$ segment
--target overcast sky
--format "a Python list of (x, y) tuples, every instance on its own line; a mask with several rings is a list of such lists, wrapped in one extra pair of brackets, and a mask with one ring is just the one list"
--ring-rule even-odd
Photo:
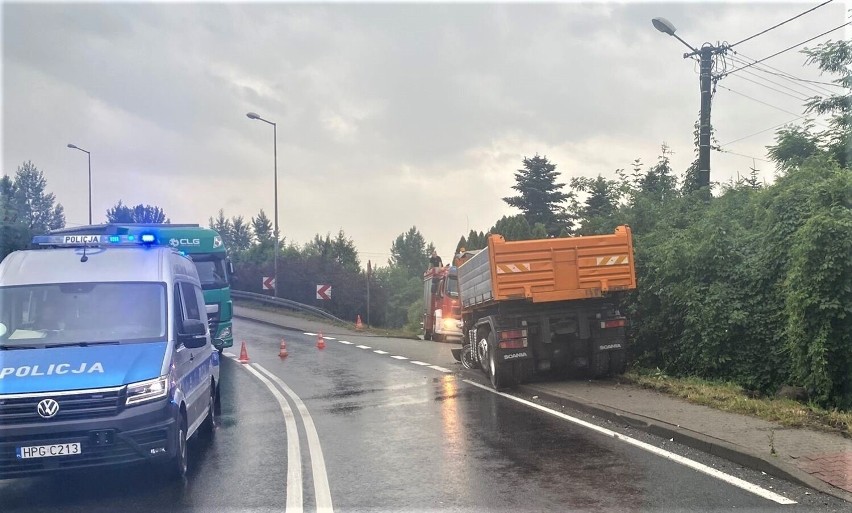
[[(273, 217), (273, 127), (245, 117), (249, 110), (278, 123), (279, 221), (283, 237), (301, 244), (320, 233), (343, 231), (355, 241), (363, 261), (386, 263), (392, 239), (415, 224), (448, 261), (459, 237), (470, 229), (487, 230), (500, 216), (518, 213), (500, 199), (513, 193), (514, 174), (524, 156), (547, 155), (567, 182), (571, 176), (610, 176), (637, 158), (653, 164), (663, 142), (672, 147), (675, 170), (682, 172), (693, 159), (693, 125), (699, 109), (698, 65), (683, 59), (684, 45), (652, 28), (651, 17), (662, 16), (674, 23), (680, 36), (692, 44), (721, 41), (736, 42), (820, 3), (650, 3), (452, 4), (31, 4), (2, 3), (3, 172), (10, 175), (27, 159), (44, 171), (48, 186), (65, 208), (68, 226), (87, 223), (86, 154), (65, 147), (70, 142), (92, 152), (94, 221), (104, 221), (105, 211), (120, 199), (129, 204), (146, 203), (162, 206), (173, 222), (206, 222), (220, 210), (249, 218), (262, 208)], [(722, 145), (802, 116), (802, 97), (822, 88), (758, 72), (757, 76), (741, 72), (721, 80), (712, 105), (717, 140)], [(843, 24), (846, 17), (843, 3), (835, 2), (737, 47), (742, 56), (759, 59)], [(712, 152), (711, 180), (724, 181), (750, 171), (752, 158)], [(800, 78), (827, 81), (792, 50), (765, 63)], [(764, 159), (773, 130), (724, 146), (729, 151)], [(770, 182), (775, 174), (771, 163), (755, 159), (763, 177)], [(850, 36), (843, 29), (808, 45)]]

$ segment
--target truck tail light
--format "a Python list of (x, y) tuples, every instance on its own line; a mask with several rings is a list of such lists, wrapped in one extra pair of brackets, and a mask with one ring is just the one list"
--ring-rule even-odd
[(499, 337), (500, 341), (497, 346), (501, 349), (518, 349), (528, 347), (527, 332), (526, 328), (519, 330), (508, 330), (499, 332)]
[(501, 341), (503, 340), (523, 338), (527, 337), (527, 330), (523, 329), (524, 330), (508, 330), (499, 332)]
[(623, 318), (619, 319), (616, 319), (604, 321), (600, 323), (602, 329), (613, 328), (625, 327), (627, 324), (627, 320)]

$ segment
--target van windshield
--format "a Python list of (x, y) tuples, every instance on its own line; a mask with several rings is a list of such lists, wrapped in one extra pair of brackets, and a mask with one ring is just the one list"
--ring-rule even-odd
[(78, 283), (0, 287), (0, 347), (6, 349), (76, 344), (141, 342), (162, 340), (166, 337), (167, 314), (165, 284), (157, 283), (112, 283)]

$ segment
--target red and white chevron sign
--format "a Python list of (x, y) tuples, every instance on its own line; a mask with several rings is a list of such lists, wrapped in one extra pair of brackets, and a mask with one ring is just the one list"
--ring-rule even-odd
[(327, 300), (331, 300), (331, 285), (316, 285), (316, 299)]

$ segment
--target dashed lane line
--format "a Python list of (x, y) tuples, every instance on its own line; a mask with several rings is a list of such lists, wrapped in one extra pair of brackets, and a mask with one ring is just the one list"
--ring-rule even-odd
[[(411, 360), (411, 363), (421, 366), (425, 366), (437, 371), (445, 373), (452, 373), (452, 370), (425, 362), (413, 360)], [(362, 345), (356, 345), (352, 342), (344, 340), (338, 340), (339, 343), (347, 345), (353, 345), (360, 349), (372, 349), (372, 346)], [(391, 358), (399, 360), (409, 360), (409, 358), (398, 355), (390, 355)], [(387, 351), (379, 350), (374, 350), (373, 352), (380, 355), (390, 354)], [(303, 332), (304, 335), (309, 336), (316, 336), (318, 333), (307, 332)], [(235, 358), (235, 356), (231, 353), (223, 353), (230, 358)], [(330, 340), (337, 340), (336, 338), (327, 336), (323, 339)]]

